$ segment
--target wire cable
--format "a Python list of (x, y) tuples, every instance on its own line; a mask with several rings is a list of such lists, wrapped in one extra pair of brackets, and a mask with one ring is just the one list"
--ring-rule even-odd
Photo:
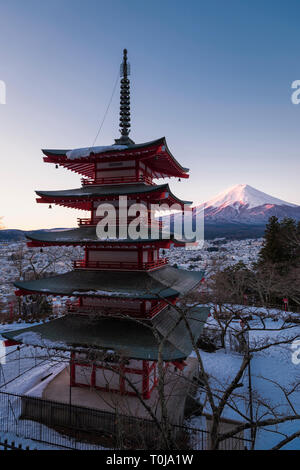
[(120, 74), (119, 69), (117, 75), (115, 82), (111, 96), (109, 101), (105, 112), (102, 120), (95, 138), (90, 148), (94, 146), (102, 129), (104, 123), (110, 107), (112, 100), (114, 96), (117, 84), (119, 80), (119, 76)]

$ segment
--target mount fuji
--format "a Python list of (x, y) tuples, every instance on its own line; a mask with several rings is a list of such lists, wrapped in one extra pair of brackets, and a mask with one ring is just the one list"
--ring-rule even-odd
[(239, 184), (230, 188), (219, 194), (214, 198), (196, 207), (195, 210), (204, 210), (206, 223), (215, 222), (223, 222), (255, 224), (264, 224), (268, 221), (269, 217), (275, 215), (280, 219), (286, 217), (290, 217), (300, 221), (300, 206), (284, 201), (258, 190), (247, 184)]
[[(198, 212), (204, 211), (205, 227), (205, 238), (225, 237), (230, 238), (254, 238), (262, 236), (264, 232), (266, 223), (271, 216), (275, 216), (282, 220), (285, 216), (300, 221), (300, 206), (282, 200), (258, 190), (247, 184), (238, 184), (226, 190), (210, 200), (200, 205), (194, 207), (193, 219)], [(174, 217), (180, 216), (180, 214), (176, 214)]]

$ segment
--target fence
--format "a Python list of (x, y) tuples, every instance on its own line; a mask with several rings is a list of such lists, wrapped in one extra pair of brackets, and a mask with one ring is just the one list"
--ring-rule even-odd
[(35, 348), (28, 346), (21, 345), (17, 347), (11, 351), (7, 352), (3, 357), (0, 357), (0, 389), (12, 382), (17, 378), (34, 368), (38, 365), (43, 363), (49, 360), (49, 356), (43, 349), (39, 348)]
[[(81, 450), (112, 449), (116, 450), (123, 449), (161, 449), (163, 444), (163, 437), (154, 421), (147, 420), (89, 408), (65, 404), (39, 398), (19, 395), (6, 392), (0, 392), (0, 433), (9, 433), (56, 447)], [(208, 431), (184, 426), (171, 426), (171, 433), (173, 444), (172, 449), (183, 449), (204, 450), (210, 448), (210, 435)], [(239, 437), (233, 437), (220, 442), (220, 449), (229, 450), (250, 448), (249, 441)]]
[(11, 443), (8, 443), (8, 440), (6, 439), (2, 442), (1, 440), (0, 443), (0, 451), (3, 450), (15, 450), (19, 451), (22, 450), (26, 450), (26, 451), (30, 450), (29, 446), (26, 446), (25, 449), (24, 449), (22, 444), (18, 444), (17, 446), (13, 440)]

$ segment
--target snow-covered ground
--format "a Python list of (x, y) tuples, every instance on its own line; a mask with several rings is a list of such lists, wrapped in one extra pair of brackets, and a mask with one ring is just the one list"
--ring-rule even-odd
[(254, 263), (258, 260), (258, 255), (262, 245), (262, 239), (229, 240), (223, 239), (218, 239), (210, 241), (205, 241), (202, 249), (198, 250), (188, 250), (184, 248), (173, 248), (167, 251), (166, 254), (171, 265), (176, 264), (178, 268), (192, 270), (204, 270), (208, 275), (211, 268), (216, 265), (220, 265), (225, 268), (226, 267), (241, 262), (250, 267)]
[[(34, 277), (33, 267), (40, 276), (57, 274), (61, 274), (71, 270), (73, 265), (73, 261), (82, 257), (82, 252), (81, 248), (75, 247), (53, 247), (45, 248), (41, 250), (36, 248), (32, 249), (27, 247), (26, 242), (0, 242), (0, 249), (0, 313), (10, 313), (16, 300), (14, 293), (16, 289), (13, 284), (17, 280), (28, 280)], [(57, 298), (53, 300), (54, 309), (58, 311), (64, 305), (64, 299)]]
[[(251, 361), (252, 385), (254, 397), (254, 414), (265, 418), (272, 417), (271, 408), (278, 413), (287, 414), (292, 412), (280, 387), (287, 389), (300, 382), (300, 365), (294, 364), (292, 360), (293, 351), (290, 345), (277, 345), (260, 352), (255, 352)], [(232, 380), (241, 365), (242, 355), (227, 348), (218, 350), (214, 353), (201, 351), (201, 356), (215, 393), (219, 395)], [(18, 394), (24, 394), (40, 383), (41, 379), (62, 366), (56, 362), (50, 362), (43, 357), (43, 350), (36, 351), (39, 358), (36, 367), (32, 348), (26, 347), (27, 359), (22, 362), (24, 370), (31, 369), (5, 387), (5, 391)], [(300, 430), (300, 424), (297, 420), (262, 429), (258, 432), (256, 440), (256, 449), (270, 449), (286, 436)], [(243, 387), (237, 388), (230, 403), (232, 407), (226, 406), (222, 416), (233, 420), (242, 421), (240, 413), (244, 414), (249, 417), (248, 369), (247, 368), (242, 379)], [(250, 336), (250, 344), (257, 346), (267, 338), (273, 342), (283, 339), (283, 335), (293, 337), (300, 334), (300, 325), (291, 330), (275, 331), (281, 324), (268, 319), (265, 326), (269, 329), (265, 331), (251, 331)], [(26, 431), (25, 438), (18, 437), (11, 433), (7, 438), (7, 433), (0, 434), (1, 440), (8, 438), (17, 443), (21, 442), (24, 446), (28, 445), (32, 448), (38, 447), (35, 442), (29, 440), (34, 424), (27, 422), (26, 427), (22, 424), (22, 432)], [(18, 375), (18, 367), (17, 352), (15, 357), (2, 365), (6, 380), (12, 376)], [(299, 385), (289, 397), (295, 410), (300, 414), (300, 403)], [(195, 417), (189, 422), (191, 426), (204, 429), (203, 418)], [(300, 449), (300, 437), (285, 446), (286, 449)], [(0, 420), (10, 418), (6, 416), (7, 408), (0, 402)], [(53, 442), (61, 442), (62, 437), (51, 430)], [(11, 329), (20, 328), (26, 325), (9, 325)], [(210, 407), (206, 402), (205, 411), (210, 414)], [(7, 348), (10, 353), (15, 350), (14, 346)], [(261, 400), (261, 406), (257, 405), (257, 400)], [(252, 327), (262, 328), (253, 323)], [(249, 437), (248, 431), (245, 437)], [(67, 439), (65, 445), (69, 445)], [(275, 381), (280, 385), (275, 385)]]
[[(21, 361), (19, 361), (19, 353), (14, 345), (6, 348), (8, 354), (5, 362), (0, 364), (0, 391), (18, 395), (25, 395), (30, 390), (35, 389), (35, 396), (39, 396), (39, 388), (46, 383), (49, 374), (55, 375), (60, 370), (68, 363), (68, 357), (65, 358), (61, 357), (57, 360), (48, 357), (45, 349), (27, 347), (22, 347), (21, 354)], [(40, 424), (38, 426), (35, 422), (22, 419), (16, 420), (21, 413), (21, 400), (17, 397), (2, 395), (0, 394), (0, 441), (3, 442), (6, 438), (10, 444), (13, 440), (16, 445), (22, 444), (23, 448), (28, 446), (32, 449), (58, 449), (67, 448), (75, 445), (72, 438), (65, 437), (52, 429)], [(76, 442), (76, 449), (98, 449), (102, 447)], [(44, 440), (48, 443), (39, 443), (38, 440), (33, 439), (34, 435), (38, 439)], [(0, 336), (0, 342), (4, 338)], [(4, 385), (4, 378), (7, 385)]]
[[(7, 243), (1, 242), (0, 247), (0, 307), (2, 303), (2, 311), (10, 312), (10, 304), (16, 300), (14, 294), (15, 288), (13, 284), (17, 279), (29, 279), (33, 276), (32, 269), (33, 264), (37, 272), (47, 275), (60, 274), (71, 270), (73, 261), (82, 258), (82, 251), (80, 248), (66, 247), (53, 247), (45, 248), (41, 251), (35, 248), (33, 249), (27, 247), (25, 242), (15, 242)], [(169, 259), (170, 265), (177, 265), (180, 269), (195, 270), (204, 270), (208, 273), (213, 266), (220, 263), (225, 267), (241, 261), (250, 266), (253, 262), (257, 261), (258, 254), (262, 244), (262, 239), (256, 239), (236, 240), (228, 241), (224, 239), (218, 239), (210, 241), (206, 241), (202, 249), (198, 250), (188, 250), (176, 247), (169, 250), (165, 250), (165, 254)], [(60, 303), (60, 299), (54, 299), (59, 310)]]
[[(252, 384), (256, 398), (261, 396), (261, 401), (275, 408), (277, 412), (284, 413), (289, 409), (283, 391), (273, 382), (278, 382), (281, 386), (287, 388), (300, 381), (300, 365), (292, 363), (292, 352), (290, 344), (286, 346), (280, 345), (261, 352), (256, 352), (251, 362)], [(165, 255), (169, 258), (171, 265), (175, 264), (184, 269), (209, 271), (210, 267), (219, 262), (226, 266), (242, 261), (249, 266), (256, 261), (263, 240), (250, 240), (234, 241), (218, 240), (205, 242), (203, 249), (190, 251), (183, 248), (174, 248), (166, 251)], [(53, 272), (53, 264), (48, 266), (48, 259), (47, 250), (29, 250), (23, 242), (16, 243), (0, 244), (0, 300), (7, 310), (14, 291), (13, 282), (17, 277), (20, 267), (14, 258), (15, 254), (21, 250), (25, 253), (22, 269), (25, 273), (30, 271), (30, 264), (32, 259), (39, 270), (44, 269), (46, 273)], [(201, 352), (206, 370), (214, 384), (215, 388), (220, 391), (232, 378), (238, 369), (242, 359), (240, 354), (227, 350), (221, 349), (213, 353)], [(284, 437), (279, 433), (290, 434), (300, 429), (300, 425), (298, 421), (282, 423), (276, 427), (258, 431), (256, 443), (256, 449), (270, 449)], [(40, 381), (41, 377), (45, 375), (51, 365), (42, 362), (26, 374), (26, 381), (23, 376), (10, 383), (8, 390), (15, 393), (25, 393)], [(62, 250), (54, 255), (60, 258), (54, 262), (55, 272), (62, 273), (72, 269), (72, 260), (80, 258), (78, 252)], [(249, 416), (248, 375), (244, 374), (243, 381), (243, 387), (237, 389), (234, 401), (242, 412)], [(258, 340), (261, 335), (263, 339), (267, 336), (273, 338), (280, 333), (270, 331), (258, 332), (251, 332), (250, 341)], [(0, 333), (10, 330), (33, 326), (25, 323), (16, 323), (8, 325), (0, 325)], [(298, 386), (290, 397), (293, 406), (300, 414), (300, 398)], [(15, 361), (3, 365), (6, 376), (14, 375), (19, 362)], [(240, 420), (240, 414), (227, 406), (224, 412), (224, 417)], [(288, 449), (300, 449), (300, 437), (285, 446)], [(203, 429), (203, 424), (199, 418), (194, 418), (190, 424)], [(34, 364), (33, 357), (27, 357), (26, 367)], [(270, 328), (278, 328), (278, 322), (270, 321)], [(266, 406), (259, 406), (258, 413), (266, 412)], [(3, 414), (0, 404), (0, 420)], [(296, 330), (300, 335), (300, 326)], [(54, 301), (61, 305), (59, 299)], [(270, 416), (269, 410), (266, 416)], [(37, 446), (34, 442), (33, 448)]]
[[(290, 343), (272, 346), (262, 351), (254, 352), (251, 364), (252, 387), (254, 400), (254, 416), (262, 419), (275, 418), (275, 415), (287, 415), (300, 414), (300, 364), (295, 364), (292, 359), (293, 350)], [(201, 351), (201, 355), (206, 371), (210, 378), (210, 382), (215, 393), (219, 396), (232, 381), (239, 369), (242, 362), (242, 355), (227, 348), (220, 349), (213, 353)], [(271, 449), (287, 436), (300, 431), (300, 421), (296, 420), (262, 428), (258, 432), (256, 438), (256, 450), (262, 450)], [(265, 321), (267, 330), (255, 331), (250, 331), (249, 339), (251, 347), (257, 348), (267, 341), (271, 344), (290, 338), (300, 337), (300, 326), (296, 326), (291, 329), (277, 331), (282, 322), (269, 319)], [(244, 421), (240, 413), (250, 416), (249, 405), (249, 385), (248, 370), (247, 368), (240, 382), (244, 385), (236, 389), (229, 403), (231, 407), (226, 405), (222, 417), (238, 421)], [(285, 445), (283, 449), (300, 449), (300, 437)], [(189, 424), (196, 427), (203, 425), (202, 418), (194, 417)], [(262, 329), (261, 325), (254, 321), (250, 328)], [(207, 402), (204, 411), (211, 415), (210, 407)], [(283, 391), (290, 391), (294, 391), (288, 396), (289, 404)], [(203, 393), (199, 392), (198, 398), (203, 400)], [(247, 430), (245, 437), (249, 438), (251, 434)]]

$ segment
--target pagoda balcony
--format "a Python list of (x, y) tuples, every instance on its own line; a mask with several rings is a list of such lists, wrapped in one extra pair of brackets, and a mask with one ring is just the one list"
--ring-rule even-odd
[(120, 270), (124, 271), (129, 270), (145, 270), (147, 271), (157, 269), (167, 264), (169, 260), (166, 258), (162, 258), (155, 261), (139, 263), (135, 262), (136, 263), (130, 262), (117, 262), (113, 261), (109, 262), (95, 261), (77, 260), (73, 262), (74, 269), (88, 269), (111, 270)]
[[(96, 226), (97, 224), (101, 219), (95, 220), (93, 220), (89, 218), (77, 218), (78, 227), (79, 226)], [(152, 219), (148, 220), (148, 227), (155, 226), (161, 229), (163, 226), (163, 222), (160, 220), (155, 219), (152, 224), (150, 220)], [(133, 220), (136, 218), (134, 217), (128, 217), (127, 219), (123, 220), (118, 220), (117, 218), (117, 226), (122, 225), (122, 226), (127, 225)]]
[(128, 304), (124, 307), (124, 312), (123, 314), (120, 305), (115, 307), (99, 306), (84, 306), (77, 303), (70, 303), (67, 305), (66, 312), (68, 314), (91, 315), (103, 314), (108, 315), (114, 315), (121, 316), (119, 315), (129, 316), (135, 318), (152, 318), (158, 313), (168, 306), (167, 302), (161, 301), (149, 309), (145, 312), (135, 308), (131, 308)]
[(77, 218), (78, 225), (80, 226), (84, 226), (89, 225), (89, 226), (96, 225), (96, 222), (93, 221), (89, 218)]
[(104, 177), (100, 178), (83, 178), (82, 177), (81, 182), (83, 186), (90, 185), (116, 184), (135, 183), (143, 182), (147, 184), (153, 185), (156, 183), (153, 183), (151, 176), (141, 175), (139, 177), (133, 176), (119, 176), (107, 178)]

